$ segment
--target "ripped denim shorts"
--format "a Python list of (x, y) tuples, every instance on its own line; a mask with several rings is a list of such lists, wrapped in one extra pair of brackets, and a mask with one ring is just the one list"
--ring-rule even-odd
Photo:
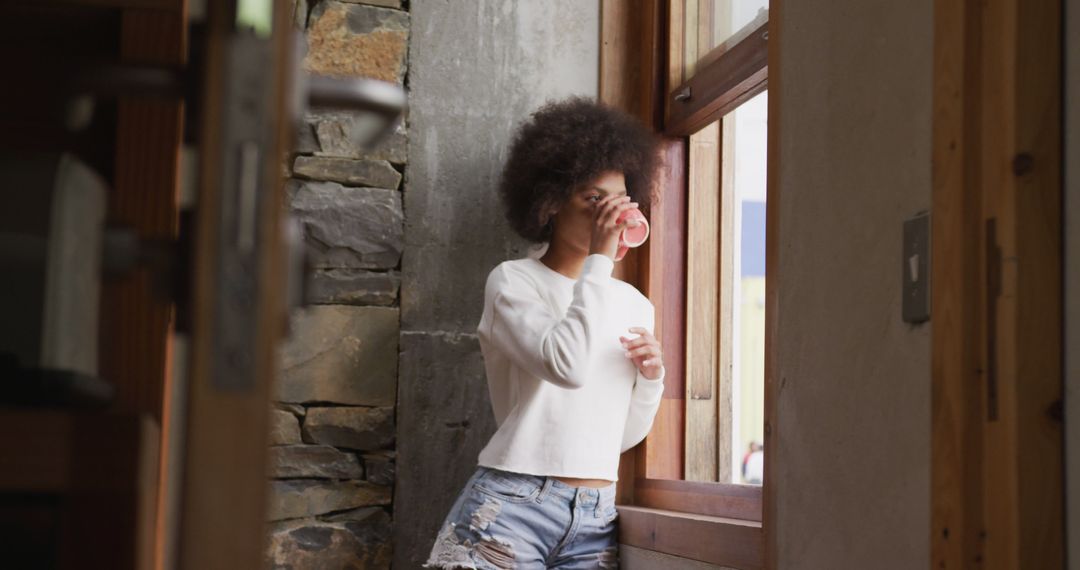
[(464, 568), (488, 570), (519, 569), (575, 569), (618, 568), (617, 513), (614, 502), (615, 482), (601, 488), (575, 487), (551, 477), (516, 473), (483, 466), (478, 466), (446, 516), (423, 568)]

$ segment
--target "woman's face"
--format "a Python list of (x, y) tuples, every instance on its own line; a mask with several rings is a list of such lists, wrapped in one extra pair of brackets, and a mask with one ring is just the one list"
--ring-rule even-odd
[(588, 251), (590, 244), (596, 204), (609, 195), (627, 195), (623, 172), (606, 171), (589, 183), (577, 189), (568, 201), (564, 204), (553, 218), (554, 228), (553, 242), (557, 242), (574, 249)]

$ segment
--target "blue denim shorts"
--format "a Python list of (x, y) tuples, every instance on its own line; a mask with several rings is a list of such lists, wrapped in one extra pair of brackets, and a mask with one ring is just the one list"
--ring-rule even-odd
[(615, 482), (601, 488), (575, 487), (551, 477), (517, 473), (482, 466), (478, 466), (446, 516), (423, 568), (467, 568), (488, 570), (519, 569), (573, 569), (618, 568), (618, 550), (617, 513), (614, 502)]

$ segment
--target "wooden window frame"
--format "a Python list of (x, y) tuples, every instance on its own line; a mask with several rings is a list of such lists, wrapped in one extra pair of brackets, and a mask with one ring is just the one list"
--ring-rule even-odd
[[(753, 97), (766, 90), (768, 83), (768, 48), (769, 25), (767, 21), (760, 25), (731, 47), (719, 46), (703, 58), (710, 61), (688, 79), (669, 91), (666, 98), (664, 133), (673, 137), (686, 137), (705, 128)], [(669, 64), (681, 51), (681, 46), (674, 45), (686, 41), (681, 38), (672, 38)], [(669, 80), (672, 84), (676, 78), (682, 76), (682, 70), (669, 69)], [(672, 4), (683, 4), (686, 0), (672, 0)], [(685, 33), (678, 24), (673, 29)], [(722, 50), (722, 54), (716, 54), (716, 50)]]
[[(776, 71), (780, 0), (770, 0), (769, 21), (724, 50), (720, 58), (711, 53), (691, 80), (682, 83), (681, 52), (683, 39), (681, 26), (670, 26), (669, 22), (681, 23), (685, 0), (645, 0), (632, 11), (619, 0), (602, 0), (600, 99), (643, 118), (661, 135), (662, 168), (657, 182), (660, 196), (651, 213), (651, 238), (644, 247), (632, 250), (616, 273), (633, 283), (652, 300), (657, 310), (655, 333), (662, 343), (667, 372), (664, 395), (651, 432), (643, 442), (621, 457), (617, 498), (621, 514), (620, 542), (633, 546), (737, 568), (771, 568), (776, 538), (769, 529), (776, 509), (770, 472), (775, 472), (777, 453), (775, 426), (774, 342), (778, 308), (777, 273), (779, 197), (777, 193), (779, 122), (778, 77)], [(765, 479), (762, 486), (683, 481), (686, 412), (687, 272), (689, 136), (768, 88), (770, 80), (774, 88), (769, 99), (767, 189), (765, 387)], [(728, 546), (702, 550), (687, 533)], [(688, 101), (674, 98), (686, 86), (692, 91)]]
[[(762, 522), (763, 487), (736, 484), (684, 481), (684, 460), (686, 411), (687, 277), (689, 167), (689, 135), (706, 127), (768, 87), (768, 22), (755, 29), (719, 56), (709, 55), (710, 62), (702, 67), (688, 80), (666, 91), (663, 133), (666, 137), (667, 168), (663, 171), (661, 183), (665, 189), (678, 189), (682, 200), (667, 200), (654, 214), (652, 237), (663, 253), (651, 269), (663, 280), (650, 283), (647, 294), (651, 294), (660, 315), (658, 327), (668, 370), (665, 393), (665, 403), (638, 459), (642, 465), (635, 479), (634, 504), (644, 507)], [(669, 0), (666, 22), (672, 30), (667, 43), (667, 77), (669, 86), (682, 76), (681, 51), (685, 41), (681, 15), (686, 0)], [(689, 89), (690, 99), (675, 98)]]

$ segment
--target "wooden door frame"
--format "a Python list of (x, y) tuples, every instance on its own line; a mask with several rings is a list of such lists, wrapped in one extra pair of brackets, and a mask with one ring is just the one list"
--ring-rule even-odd
[(936, 0), (933, 84), (932, 337), (931, 567), (956, 568), (977, 564), (989, 568), (1061, 568), (1064, 563), (1062, 400), (1062, 216), (1061, 0), (961, 2)]
[[(199, 181), (193, 252), (192, 321), (189, 383), (186, 397), (182, 488), (180, 502), (176, 564), (177, 569), (230, 568), (253, 570), (264, 566), (266, 551), (270, 412), (278, 362), (277, 349), (287, 325), (283, 231), (284, 188), (279, 160), (291, 141), (293, 47), (290, 3), (278, 0), (273, 3), (272, 32), (266, 52), (258, 52), (267, 57), (265, 116), (274, 122), (261, 126), (261, 190), (253, 201), (255, 234), (249, 251), (243, 252), (257, 276), (252, 300), (232, 314), (238, 324), (229, 336), (220, 322), (219, 300), (233, 300), (236, 292), (220, 286), (224, 274), (221, 261), (226, 254), (222, 202), (237, 188), (228, 188), (222, 176), (230, 153), (224, 152), (226, 145), (236, 145), (240, 129), (228, 125), (226, 119), (236, 120), (239, 112), (231, 108), (232, 118), (223, 106), (237, 94), (228, 92), (230, 60), (236, 39), (234, 0), (207, 3), (205, 64), (201, 98), (205, 103), (200, 107)], [(239, 358), (218, 358), (227, 340), (239, 347)], [(240, 118), (250, 128), (250, 115)], [(242, 378), (227, 372), (240, 370)]]

